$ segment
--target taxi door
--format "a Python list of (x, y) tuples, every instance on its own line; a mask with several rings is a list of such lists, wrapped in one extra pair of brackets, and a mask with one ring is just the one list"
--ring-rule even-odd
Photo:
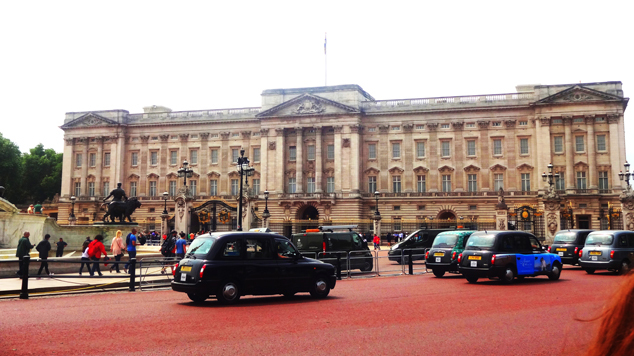
[(516, 253), (516, 259), (517, 275), (531, 275), (535, 273), (534, 264), (535, 257), (532, 250), (528, 235), (520, 234), (515, 234), (513, 237), (514, 242), (514, 246)]
[(534, 274), (545, 274), (552, 271), (552, 266), (555, 254), (547, 253), (542, 249), (541, 243), (533, 236), (529, 236), (530, 245), (533, 253), (534, 259)]

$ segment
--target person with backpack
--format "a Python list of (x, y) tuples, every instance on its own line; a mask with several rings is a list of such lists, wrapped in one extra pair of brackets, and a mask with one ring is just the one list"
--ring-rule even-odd
[(140, 231), (139, 236), (137, 236), (138, 245), (145, 245), (145, 244), (147, 241), (147, 233), (145, 234), (141, 232)]
[(118, 230), (115, 237), (112, 241), (111, 246), (111, 251), (114, 257), (116, 262), (114, 262), (110, 268), (110, 273), (112, 273), (113, 269), (116, 269), (116, 273), (120, 273), (119, 264), (118, 262), (120, 261), (124, 254), (124, 250), (126, 249), (126, 245), (124, 243), (122, 239), (122, 231)]
[[(174, 259), (175, 255), (174, 251), (176, 247), (177, 235), (178, 234), (176, 230), (172, 230), (170, 234), (163, 242), (161, 249), (161, 254), (167, 259)], [(160, 273), (165, 274), (167, 266), (163, 266)], [(173, 265), (170, 263), (169, 265), (173, 273)]]
[(129, 260), (136, 257), (137, 249), (136, 251), (137, 240), (136, 233), (137, 235), (137, 231), (134, 227), (126, 238), (126, 247), (129, 257), (128, 263), (125, 264), (124, 268), (124, 272), (128, 274)]
[(99, 276), (103, 276), (100, 270), (99, 261), (103, 252), (104, 257), (107, 258), (107, 253), (105, 247), (103, 243), (104, 237), (100, 234), (95, 236), (95, 238), (89, 245), (88, 253), (90, 260), (94, 262), (91, 270), (90, 271), (90, 277), (94, 276), (95, 272), (97, 272)]

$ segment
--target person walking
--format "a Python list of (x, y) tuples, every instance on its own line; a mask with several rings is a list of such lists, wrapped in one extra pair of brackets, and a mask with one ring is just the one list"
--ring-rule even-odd
[[(175, 244), (178, 238), (178, 234), (176, 230), (172, 230), (169, 236), (164, 240), (160, 251), (163, 256), (168, 260), (167, 264), (168, 263), (173, 273), (173, 265), (169, 260), (174, 258), (175, 256), (174, 252), (176, 247)], [(168, 265), (164, 265), (161, 270), (161, 273), (164, 274)], [(182, 232), (179, 236), (183, 237), (186, 235)]]
[(393, 235), (389, 232), (388, 232), (386, 237), (387, 239), (388, 246), (391, 246), (392, 236)]
[(375, 234), (373, 238), (374, 248), (375, 252), (377, 250), (380, 250), (380, 244), (381, 242), (379, 236)]
[(115, 261), (109, 269), (110, 273), (112, 273), (113, 269), (116, 269), (116, 273), (120, 273), (119, 264), (118, 262), (120, 261), (124, 254), (126, 247), (122, 239), (122, 231), (118, 230), (115, 237), (112, 241), (111, 246), (111, 252), (115, 259)]
[(186, 252), (187, 244), (187, 240), (185, 236), (181, 236), (176, 242), (175, 244), (176, 248), (176, 254), (175, 252), (176, 260), (178, 261), (182, 260), (184, 257)]
[(67, 243), (63, 241), (63, 238), (60, 238), (58, 242), (56, 243), (57, 247), (56, 253), (56, 257), (62, 257), (63, 255), (64, 248), (67, 246)]
[(23, 235), (23, 237), (18, 241), (18, 245), (16, 251), (16, 256), (19, 260), (19, 269), (16, 273), (20, 279), (23, 274), (23, 266), (22, 264), (24, 256), (29, 254), (29, 251), (36, 245), (31, 244), (29, 238), (30, 234), (27, 230)]
[(100, 270), (99, 261), (102, 253), (107, 259), (107, 253), (105, 247), (103, 243), (104, 237), (100, 234), (95, 236), (95, 239), (90, 243), (88, 252), (90, 260), (94, 262), (91, 270), (90, 271), (90, 277), (94, 276), (95, 272), (97, 272), (99, 276), (103, 276)]
[(36, 249), (39, 253), (39, 259), (41, 260), (41, 264), (37, 275), (37, 279), (41, 279), (40, 275), (44, 268), (48, 276), (52, 276), (54, 274), (49, 272), (48, 265), (47, 261), (49, 252), (51, 249), (51, 245), (49, 241), (50, 237), (50, 234), (46, 234), (43, 240), (38, 243)]
[(129, 258), (128, 263), (125, 264), (124, 268), (124, 272), (128, 274), (129, 260), (136, 257), (137, 249), (136, 251), (137, 240), (136, 235), (137, 231), (134, 227), (126, 238), (126, 248)]
[(82, 251), (81, 260), (82, 262), (79, 271), (79, 275), (82, 275), (82, 273), (84, 266), (86, 266), (89, 274), (90, 274), (91, 270), (91, 265), (89, 262), (90, 260), (88, 252), (89, 252), (89, 244), (91, 244), (87, 241), (84, 241), (84, 242), (82, 246)]

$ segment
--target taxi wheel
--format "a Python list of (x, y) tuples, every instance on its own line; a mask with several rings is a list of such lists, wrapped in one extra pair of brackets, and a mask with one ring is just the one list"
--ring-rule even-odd
[(371, 262), (369, 261), (365, 261), (362, 268), (359, 269), (364, 272), (371, 271), (373, 267)]
[(555, 264), (554, 266), (553, 264), (552, 270), (548, 275), (549, 279), (552, 280), (558, 280), (560, 277), (561, 271), (561, 267), (559, 264)]
[(205, 301), (208, 297), (209, 296), (201, 294), (195, 293), (187, 293), (189, 299), (196, 303), (201, 303)]
[(515, 275), (513, 269), (509, 266), (507, 266), (501, 278), (502, 282), (508, 284), (512, 283), (514, 280)]
[(222, 304), (233, 304), (237, 302), (240, 298), (239, 288), (236, 282), (230, 281), (226, 281), (228, 282), (222, 283), (216, 295), (218, 301)]
[(466, 276), (467, 281), (472, 284), (477, 283), (478, 279), (478, 277)]
[(438, 270), (433, 270), (433, 274), (437, 277), (440, 278), (444, 276), (445, 272), (446, 271)]
[(327, 279), (323, 276), (322, 275), (318, 276), (314, 279), (313, 284), (310, 290), (310, 293), (312, 297), (321, 299), (327, 297), (330, 291), (330, 287), (329, 287)]
[(585, 272), (588, 274), (594, 274), (595, 270), (596, 269), (585, 269)]
[(622, 275), (624, 275), (628, 273), (630, 269), (629, 263), (627, 261), (623, 261), (621, 265), (621, 266), (617, 272)]

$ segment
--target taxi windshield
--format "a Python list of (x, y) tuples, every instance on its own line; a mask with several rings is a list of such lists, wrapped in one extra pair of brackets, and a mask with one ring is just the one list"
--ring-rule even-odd
[(432, 247), (435, 248), (451, 248), (455, 247), (456, 244), (458, 239), (458, 236), (453, 234), (446, 234), (448, 235), (439, 234), (435, 239)]
[(199, 237), (193, 240), (191, 244), (187, 250), (187, 255), (193, 255), (191, 254), (202, 255), (206, 255), (210, 250), (217, 238), (211, 237)]
[(491, 234), (474, 235), (475, 234), (470, 236), (469, 240), (468, 240), (466, 249), (476, 249), (474, 250), (493, 248), (495, 241), (495, 235)]
[(575, 241), (577, 236), (575, 232), (560, 232), (555, 235), (553, 244), (554, 243), (571, 243)]
[(613, 235), (607, 234), (590, 234), (587, 238), (585, 244), (586, 246), (593, 245), (611, 245), (613, 241)]

